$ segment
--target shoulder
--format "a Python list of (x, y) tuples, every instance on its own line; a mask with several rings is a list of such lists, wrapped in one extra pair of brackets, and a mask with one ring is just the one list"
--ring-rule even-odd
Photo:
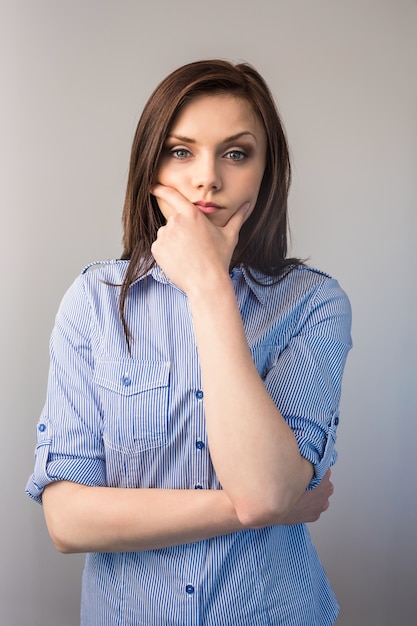
[(90, 305), (95, 308), (98, 302), (102, 301), (103, 303), (107, 300), (117, 298), (119, 291), (117, 288), (122, 282), (128, 265), (128, 261), (111, 260), (109, 261), (99, 261), (93, 262), (84, 267), (66, 291), (61, 301), (58, 314), (74, 312), (78, 311), (79, 315), (85, 314)]
[(297, 266), (284, 277), (283, 282), (283, 288), (292, 289), (297, 296), (303, 298), (307, 298), (310, 302), (330, 299), (337, 297), (348, 303), (348, 296), (339, 284), (338, 280), (322, 270), (306, 266)]
[(307, 266), (298, 265), (300, 266), (291, 266), (279, 277), (267, 275), (259, 272), (251, 272), (254, 281), (251, 281), (254, 290), (262, 301), (273, 306), (276, 299), (282, 302), (284, 297), (288, 306), (299, 306), (300, 302), (304, 302), (306, 305), (316, 299), (331, 297), (333, 295), (338, 294), (344, 300), (348, 301), (347, 295), (340, 286), (337, 280), (324, 271)]
[(319, 269), (305, 265), (299, 265), (295, 266), (290, 266), (290, 271), (285, 274), (284, 279), (293, 280), (301, 285), (310, 286), (318, 285), (335, 280), (330, 274), (320, 269)]
[(282, 284), (283, 289), (294, 294), (294, 298), (296, 305), (301, 302), (305, 304), (307, 310), (312, 310), (318, 307), (323, 306), (336, 309), (350, 313), (350, 303), (347, 295), (336, 279), (324, 271), (306, 266), (297, 266), (284, 277)]
[(82, 269), (80, 276), (84, 282), (90, 282), (100, 281), (118, 283), (122, 282), (128, 266), (129, 261), (114, 259), (116, 260), (95, 261), (90, 263)]
[(79, 283), (82, 287), (88, 297), (102, 297), (107, 293), (120, 292), (116, 287), (120, 287), (123, 281), (128, 267), (129, 261), (121, 260), (107, 260), (105, 261), (95, 261), (84, 267), (74, 283), (75, 284)]
[(308, 329), (319, 335), (325, 329), (326, 334), (332, 335), (347, 344), (351, 344), (350, 332), (351, 328), (351, 306), (348, 296), (336, 279), (323, 271), (305, 266), (301, 266), (293, 269), (283, 281), (283, 288), (294, 294), (293, 305), (298, 311), (298, 329), (302, 332)]
[(337, 280), (324, 271), (306, 266), (292, 266), (282, 277), (276, 277), (253, 273), (254, 282), (250, 285), (270, 317), (285, 321), (292, 329), (293, 333), (297, 334), (306, 330), (325, 325), (333, 325), (339, 328), (338, 332), (348, 342), (351, 324), (351, 309), (349, 299)]
[(305, 294), (309, 301), (311, 306), (317, 305), (324, 302), (333, 302), (338, 301), (350, 310), (350, 305), (349, 298), (337, 279), (333, 277), (324, 271), (306, 266), (301, 266), (294, 269), (288, 276), (289, 281), (293, 280), (299, 291), (300, 295)]

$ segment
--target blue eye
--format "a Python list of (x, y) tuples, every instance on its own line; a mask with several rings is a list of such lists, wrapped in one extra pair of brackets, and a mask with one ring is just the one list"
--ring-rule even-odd
[(171, 150), (170, 149), (170, 153), (174, 158), (179, 159), (184, 159), (190, 156), (190, 151), (184, 148), (175, 148)]
[(230, 150), (230, 151), (226, 153), (225, 158), (226, 158), (233, 161), (240, 161), (244, 160), (247, 156), (248, 155), (244, 152), (240, 150)]

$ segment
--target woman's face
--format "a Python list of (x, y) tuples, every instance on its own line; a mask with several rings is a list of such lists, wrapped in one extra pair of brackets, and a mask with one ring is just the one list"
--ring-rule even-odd
[[(246, 100), (227, 94), (198, 96), (183, 107), (173, 123), (165, 143), (155, 178), (158, 183), (177, 189), (182, 195), (195, 205), (217, 226), (224, 226), (235, 212), (246, 202), (251, 203), (247, 218), (255, 206), (265, 167), (266, 151), (266, 136), (263, 126)], [(159, 206), (166, 219), (176, 211), (164, 201), (158, 200)]]

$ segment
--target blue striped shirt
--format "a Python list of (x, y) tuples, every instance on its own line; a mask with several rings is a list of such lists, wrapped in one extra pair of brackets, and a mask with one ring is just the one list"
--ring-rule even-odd
[[(128, 261), (112, 261), (87, 267), (70, 288), (61, 303), (51, 340), (51, 362), (46, 403), (37, 427), (35, 470), (27, 485), (27, 493), (40, 502), (43, 488), (53, 480), (67, 480), (89, 485), (131, 488), (221, 489), (210, 458), (204, 419), (204, 393), (189, 306), (185, 294), (168, 280), (158, 265), (131, 286), (127, 302), (127, 322), (134, 338), (129, 355), (118, 311), (118, 288), (108, 283), (121, 284)], [(82, 590), (81, 623), (85, 626), (261, 626), (282, 624), (286, 626), (325, 626), (335, 623), (338, 605), (304, 524), (244, 531), (191, 544), (149, 551), (122, 553), (93, 553), (86, 556)], [(348, 299), (336, 281), (321, 272), (298, 266), (276, 285), (270, 278), (256, 274), (266, 284), (262, 285), (251, 279), (243, 268), (233, 269), (231, 277), (254, 362), (270, 395), (294, 432), (301, 454), (314, 464), (315, 472), (310, 488), (316, 486), (330, 465), (336, 461), (335, 443), (342, 374), (350, 343), (351, 314)]]

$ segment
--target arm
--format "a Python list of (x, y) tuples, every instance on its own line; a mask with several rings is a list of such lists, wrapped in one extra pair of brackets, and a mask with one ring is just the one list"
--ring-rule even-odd
[(306, 488), (311, 479), (313, 472), (311, 464), (302, 458), (292, 431), (281, 415), (267, 391), (255, 367), (246, 339), (234, 292), (228, 274), (217, 276), (210, 286), (202, 285), (188, 296), (192, 312), (204, 387), (207, 431), (212, 460), (221, 483), (236, 508), (239, 518), (244, 525), (256, 527), (281, 522), (281, 516), (285, 517)]
[(102, 551), (111, 552), (149, 550), (198, 541), (243, 529), (225, 492), (210, 490), (175, 490), (92, 487), (65, 481), (53, 482), (45, 488), (43, 495), (44, 514), (50, 535), (57, 549), (65, 553)]
[[(127, 489), (86, 486), (67, 481), (49, 483), (43, 494), (44, 513), (50, 535), (57, 549), (64, 553), (104, 551), (134, 551), (155, 549), (193, 542), (241, 530), (242, 526), (230, 501), (224, 491), (199, 490), (195, 491), (146, 489)], [(329, 507), (329, 498), (333, 492), (329, 469), (320, 484), (315, 490), (305, 491), (282, 522), (288, 525), (317, 521), (322, 513)]]
[(192, 314), (204, 386), (206, 421), (211, 457), (222, 486), (230, 498), (243, 525), (251, 528), (281, 522), (299, 499), (312, 478), (312, 465), (302, 457), (292, 431), (280, 413), (265, 387), (255, 367), (246, 339), (240, 314), (228, 272), (230, 261), (245, 214), (243, 209), (235, 214), (224, 228), (216, 228), (193, 206), (172, 189), (158, 186), (155, 193), (176, 208), (177, 212), (160, 231), (152, 249), (153, 254), (168, 276), (187, 294)]

